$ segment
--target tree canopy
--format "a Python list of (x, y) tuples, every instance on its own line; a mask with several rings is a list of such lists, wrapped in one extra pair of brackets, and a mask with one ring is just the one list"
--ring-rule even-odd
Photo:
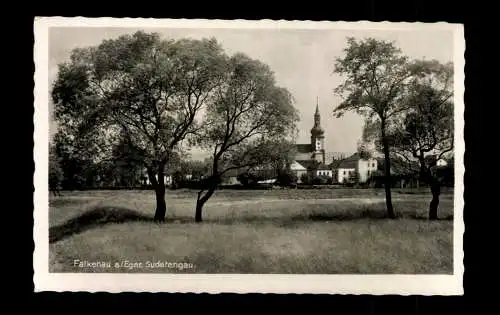
[(129, 149), (147, 169), (151, 181), (157, 192), (157, 220), (163, 220), (165, 211), (164, 198), (164, 169), (173, 153), (178, 152), (181, 143), (204, 127), (197, 118), (203, 107), (216, 97), (215, 88), (223, 82), (227, 57), (219, 44), (213, 39), (193, 40), (195, 39), (163, 40), (155, 33), (150, 34), (140, 31), (130, 35), (124, 35), (114, 39), (105, 40), (95, 47), (78, 48), (73, 51), (69, 62), (60, 65), (58, 76), (52, 90), (52, 96), (55, 107), (55, 116), (61, 129), (75, 138), (90, 137), (105, 143), (98, 147), (104, 150), (109, 149), (125, 135)]
[(359, 40), (349, 37), (347, 43), (343, 57), (335, 59), (335, 72), (343, 76), (345, 80), (333, 90), (344, 99), (333, 111), (339, 118), (346, 112), (353, 111), (365, 117), (367, 128), (365, 128), (365, 137), (368, 131), (374, 134), (380, 141), (384, 153), (386, 205), (389, 217), (394, 218), (396, 217), (392, 204), (391, 189), (390, 158), (390, 146), (387, 135), (387, 126), (396, 115), (405, 110), (403, 99), (408, 82), (412, 76), (407, 57), (391, 42), (368, 38)]
[(273, 72), (268, 66), (243, 54), (239, 53), (232, 56), (228, 61), (225, 76), (225, 83), (217, 87), (217, 99), (207, 107), (205, 130), (199, 140), (199, 145), (212, 151), (211, 160), (212, 164), (210, 180), (207, 181), (206, 192), (203, 196), (204, 190), (200, 191), (198, 200), (197, 221), (201, 221), (201, 213), (203, 205), (213, 193), (216, 185), (224, 174), (229, 171), (271, 163), (277, 159), (277, 155), (283, 153), (276, 150), (277, 146), (287, 140), (296, 131), (297, 113), (293, 105), (291, 94), (284, 88), (277, 86)]
[(429, 218), (437, 220), (437, 210), (439, 199), (441, 180), (436, 171), (438, 160), (453, 152), (454, 144), (453, 84), (453, 68), (451, 63), (444, 64), (434, 61), (417, 61), (413, 64), (414, 78), (411, 83), (405, 102), (408, 109), (399, 117), (398, 124), (389, 134), (393, 154), (420, 175), (420, 178), (430, 185), (433, 196), (429, 210)]
[(415, 76), (410, 85), (406, 99), (407, 109), (404, 114), (400, 115), (397, 126), (390, 133), (391, 141), (394, 154), (408, 161), (411, 166), (416, 164), (412, 162), (420, 162), (424, 167), (427, 162), (434, 161), (434, 163), (453, 150), (454, 131), (453, 100), (453, 68), (451, 64), (441, 64), (436, 61), (416, 61), (415, 66)]

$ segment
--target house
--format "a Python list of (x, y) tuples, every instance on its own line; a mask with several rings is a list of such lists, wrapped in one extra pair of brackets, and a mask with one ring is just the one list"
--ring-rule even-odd
[(333, 170), (329, 167), (331, 166), (322, 163), (318, 165), (317, 165), (314, 171), (315, 174), (313, 175), (320, 176), (326, 176), (332, 178), (333, 178)]
[[(168, 186), (172, 184), (173, 180), (172, 176), (170, 175), (164, 175), (164, 180), (165, 186)], [(152, 184), (151, 183), (149, 176), (144, 176), (143, 178), (144, 182), (143, 183), (148, 186)], [(155, 175), (156, 180), (158, 180), (158, 175)]]
[[(307, 174), (311, 176), (322, 176), (333, 177), (333, 171), (330, 166), (313, 160), (301, 160), (297, 161), (294, 161), (294, 165), (299, 165), (295, 168), (300, 170), (295, 172), (299, 180), (303, 174)], [(291, 170), (294, 171), (294, 169)]]
[(360, 157), (359, 153), (356, 153), (344, 159), (338, 164), (337, 171), (337, 181), (340, 183), (345, 183), (350, 181), (353, 176), (358, 176), (358, 182), (363, 183), (368, 181), (371, 175), (372, 175), (377, 171), (378, 167), (378, 163), (376, 159), (372, 158), (365, 159)]
[(297, 177), (299, 180), (305, 173), (306, 175), (308, 171), (306, 167), (299, 163), (299, 161), (293, 161), (290, 166), (290, 169)]

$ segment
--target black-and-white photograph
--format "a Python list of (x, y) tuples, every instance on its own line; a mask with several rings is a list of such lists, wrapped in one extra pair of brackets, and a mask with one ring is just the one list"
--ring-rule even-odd
[[(213, 291), (218, 286), (212, 275), (226, 276), (233, 284), (221, 284), (220, 290), (235, 291), (255, 279), (249, 290), (301, 290), (313, 292), (315, 280), (325, 292), (375, 292), (375, 287), (387, 292), (462, 293), (463, 174), (464, 42), (462, 25), (442, 23), (235, 21), (62, 18), (35, 19), (35, 164), (35, 198), (40, 197), (35, 213), (35, 264), (40, 288), (57, 288), (43, 281), (59, 275), (60, 288), (78, 287), (77, 280), (62, 280), (72, 276), (110, 276), (96, 283), (96, 291), (135, 290), (148, 290), (143, 280), (164, 275), (183, 283), (178, 290), (165, 283), (166, 291)], [(363, 285), (363, 278), (337, 280), (328, 276), (366, 276), (372, 282)], [(315, 276), (309, 280), (295, 279), (294, 285), (286, 284), (289, 276)], [(135, 276), (133, 282), (118, 284), (121, 276)], [(391, 287), (391, 274), (400, 280)]]

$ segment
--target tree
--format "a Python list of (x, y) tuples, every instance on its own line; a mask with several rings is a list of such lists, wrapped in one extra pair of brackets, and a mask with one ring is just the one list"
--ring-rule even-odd
[(121, 136), (117, 144), (113, 145), (111, 156), (109, 159), (109, 163), (106, 163), (107, 168), (107, 172), (111, 173), (115, 179), (117, 184), (121, 186), (127, 186), (131, 187), (136, 185), (136, 182), (139, 178), (143, 166), (141, 161), (141, 157), (136, 154), (136, 150), (130, 145), (126, 132), (122, 132)]
[(193, 180), (194, 179), (199, 180), (203, 176), (207, 174), (205, 174), (206, 172), (207, 166), (205, 162), (200, 160), (192, 160), (188, 159), (188, 160), (181, 161), (179, 169), (181, 173), (185, 176), (187, 175), (191, 175)]
[(357, 153), (358, 153), (360, 158), (363, 159), (371, 159), (372, 157), (372, 153), (369, 149), (367, 145), (367, 144), (362, 141), (361, 140), (358, 144), (357, 149)]
[(105, 140), (104, 148), (110, 148), (112, 143), (116, 143), (122, 134), (126, 135), (128, 147), (147, 170), (148, 175), (156, 194), (155, 221), (165, 221), (166, 210), (164, 174), (171, 156), (180, 150), (180, 144), (198, 132), (203, 126), (198, 119), (201, 109), (215, 97), (215, 88), (222, 82), (223, 66), (226, 57), (222, 49), (215, 39), (192, 40), (194, 39), (162, 40), (157, 33), (148, 34), (140, 31), (130, 35), (124, 35), (115, 39), (105, 40), (95, 47), (73, 49), (70, 61), (59, 65), (58, 76), (52, 91), (52, 96), (55, 106), (55, 115), (59, 125), (68, 130), (76, 137), (83, 135)]
[(349, 111), (354, 111), (366, 118), (366, 123), (376, 127), (376, 133), (382, 144), (385, 164), (385, 190), (387, 211), (390, 218), (396, 218), (392, 203), (391, 190), (390, 157), (390, 146), (387, 135), (387, 127), (393, 117), (404, 110), (400, 101), (404, 95), (405, 87), (411, 75), (408, 65), (408, 58), (402, 55), (400, 49), (394, 46), (393, 42), (381, 41), (371, 38), (357, 41), (353, 38), (348, 38), (344, 58), (336, 58), (335, 72), (346, 77), (345, 81), (335, 88), (335, 92), (345, 98), (334, 110), (338, 117)]
[(57, 155), (54, 144), (49, 145), (49, 188), (51, 192), (52, 192), (54, 196), (60, 195), (59, 191), (64, 175), (63, 171), (60, 164), (60, 159)]
[(63, 174), (61, 184), (62, 188), (66, 190), (75, 190), (84, 189), (93, 185), (96, 179), (96, 172), (100, 156), (97, 153), (97, 149), (102, 143), (97, 139), (93, 141), (86, 137), (77, 137), (67, 132), (63, 125), (58, 130), (53, 139), (53, 153), (57, 158)]
[(429, 207), (429, 219), (438, 219), (438, 209), (441, 184), (442, 180), (436, 162), (452, 152), (454, 135), (453, 116), (453, 67), (451, 63), (443, 64), (436, 61), (417, 61), (413, 64), (414, 78), (405, 101), (410, 109), (401, 116), (399, 125), (390, 136), (393, 144), (393, 150), (395, 155), (405, 160), (409, 166), (418, 165), (418, 171), (420, 178), (430, 185), (432, 197)]
[(302, 175), (301, 173), (300, 179), (301, 183), (305, 185), (313, 184), (312, 183), (311, 175), (308, 173), (303, 173)]
[(284, 169), (279, 172), (276, 179), (276, 183), (281, 186), (285, 187), (292, 186), (296, 185), (298, 179), (296, 174), (294, 173), (289, 169)]
[(229, 58), (226, 64), (225, 83), (217, 88), (217, 100), (207, 107), (206, 120), (206, 127), (199, 143), (203, 147), (212, 151), (210, 173), (198, 195), (196, 205), (195, 222), (201, 222), (203, 207), (212, 195), (225, 173), (230, 170), (256, 167), (265, 165), (275, 160), (276, 147), (295, 131), (298, 115), (292, 104), (292, 97), (286, 89), (276, 86), (274, 74), (268, 66), (243, 54), (239, 53)]
[[(283, 139), (284, 140), (276, 144), (269, 153), (270, 161), (268, 166), (274, 170), (275, 176), (279, 176), (283, 173), (289, 174), (291, 171), (290, 167), (293, 162), (296, 155), (296, 147), (293, 141), (289, 140)], [(290, 138), (294, 138), (296, 136), (292, 134)]]

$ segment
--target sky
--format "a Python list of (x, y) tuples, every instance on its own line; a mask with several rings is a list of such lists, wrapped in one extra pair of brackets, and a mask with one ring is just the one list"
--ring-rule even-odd
[[(196, 39), (214, 37), (220, 42), (227, 53), (231, 55), (237, 52), (242, 52), (269, 65), (274, 72), (278, 85), (286, 88), (292, 93), (300, 118), (298, 143), (309, 143), (315, 108), (318, 100), (322, 126), (325, 130), (325, 148), (327, 152), (335, 152), (348, 153), (355, 152), (362, 133), (363, 119), (354, 112), (337, 119), (331, 112), (341, 102), (341, 98), (333, 93), (333, 89), (342, 82), (342, 77), (333, 73), (335, 59), (342, 56), (347, 37), (363, 38), (368, 37), (393, 41), (409, 58), (436, 59), (441, 62), (453, 61), (453, 33), (449, 30), (379, 30), (289, 29), (254, 29), (162, 28), (111, 28), (89, 27), (51, 27), (49, 33), (49, 61), (48, 65), (49, 87), (56, 78), (59, 63), (67, 61), (73, 48), (97, 45), (104, 39), (115, 38), (124, 34), (131, 34), (139, 30), (158, 33), (165, 38), (177, 39), (187, 37)], [(50, 121), (50, 136), (56, 131), (56, 122)], [(203, 153), (192, 152), (192, 158), (203, 158)], [(49, 104), (49, 113), (52, 113), (52, 104)]]

